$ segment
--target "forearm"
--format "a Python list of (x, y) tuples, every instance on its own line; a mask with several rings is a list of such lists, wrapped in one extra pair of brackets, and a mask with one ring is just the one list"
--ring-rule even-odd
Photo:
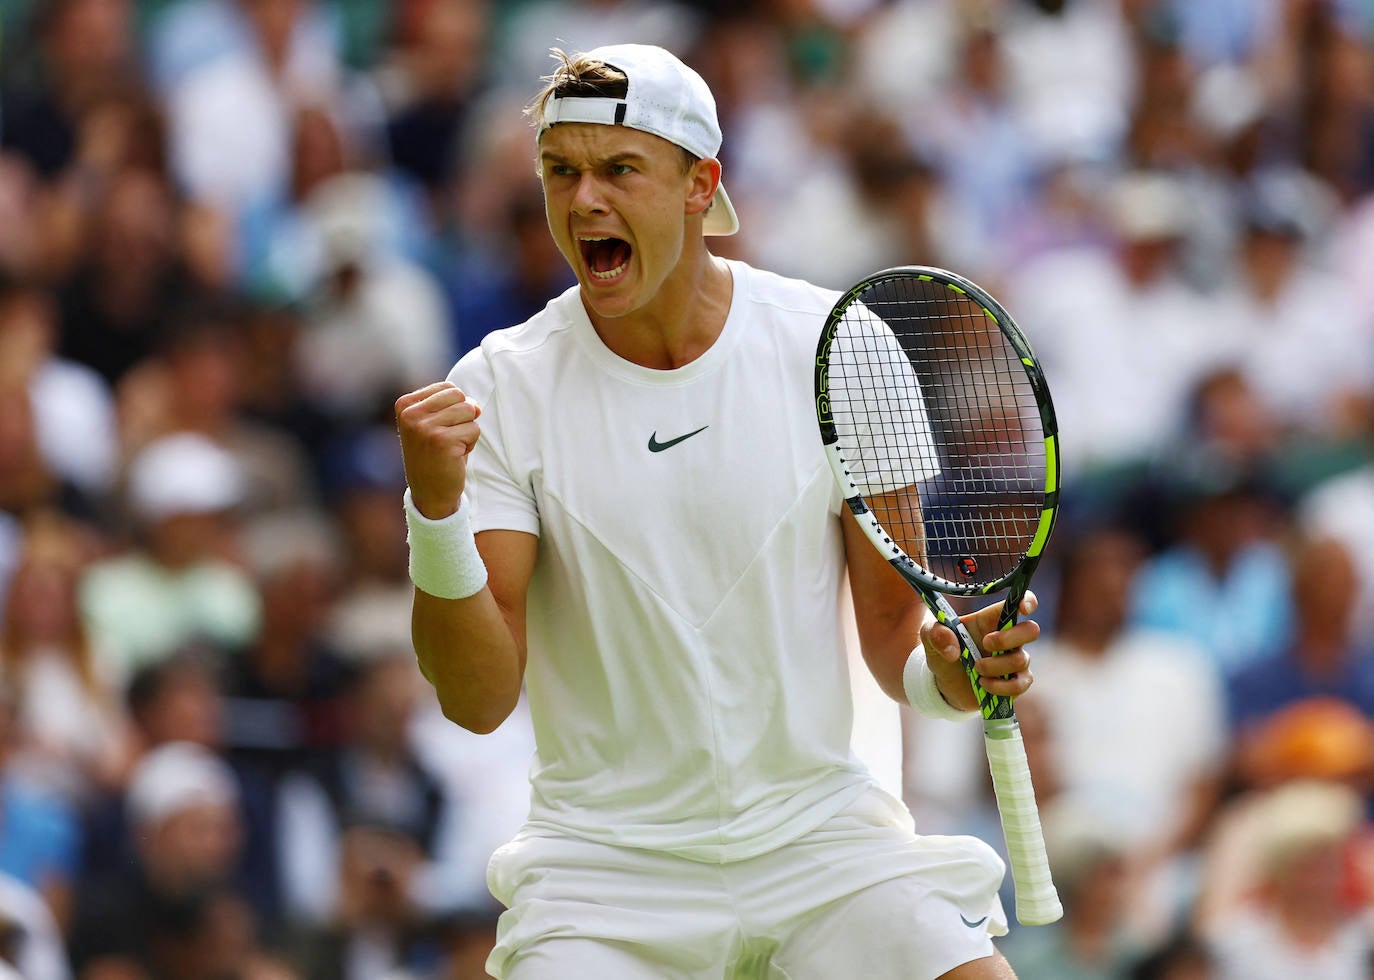
[(464, 599), (440, 599), (416, 588), (412, 616), (412, 639), (421, 670), (434, 688), (444, 715), (457, 724), (478, 734), (494, 731), (515, 707), (519, 697), (524, 669), (524, 651), (508, 620), (488, 587)]
[(524, 598), (533, 568), (538, 539), (532, 535), (500, 530), (484, 532), (480, 544), (471, 528), (468, 504), (437, 520), (420, 513), (408, 490), (405, 500), (411, 578), (415, 588), (412, 615), (412, 640), (423, 675), (433, 684), (445, 717), (478, 734), (495, 730), (514, 708), (519, 698), (525, 659)]
[(903, 599), (916, 599), (915, 603), (899, 609), (890, 609), (891, 615), (874, 618), (871, 612), (859, 628), (860, 647), (865, 663), (882, 691), (899, 703), (905, 704), (909, 702), (904, 687), (903, 676), (907, 661), (913, 650), (920, 652), (920, 630), (928, 613), (924, 605), (910, 588), (902, 582), (902, 587), (909, 594)]

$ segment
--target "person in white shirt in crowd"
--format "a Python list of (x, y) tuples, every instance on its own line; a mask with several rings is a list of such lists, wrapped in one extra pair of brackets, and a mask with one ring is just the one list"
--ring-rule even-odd
[(109, 659), (102, 667), (121, 688), (138, 668), (169, 658), (183, 645), (203, 640), (226, 650), (242, 649), (257, 633), (261, 601), (250, 575), (234, 559), (237, 526), (232, 512), (242, 499), (244, 476), (233, 455), (203, 435), (182, 432), (160, 437), (145, 445), (129, 463), (125, 488), (136, 540), (132, 547), (99, 560), (88, 569), (80, 584), (79, 602), (86, 629), (100, 640), (100, 652)]
[[(1061, 579), (1054, 633), (1041, 642), (1044, 652), (1037, 660), (1037, 713), (1044, 718), (1049, 769), (1059, 794), (1111, 803), (1097, 814), (1127, 847), (1142, 883), (1131, 901), (1130, 925), (1141, 947), (1162, 938), (1170, 920), (1188, 902), (1177, 875), (1180, 860), (1195, 850), (1218, 801), (1227, 754), (1225, 705), (1218, 672), (1186, 637), (1133, 628), (1127, 616), (1145, 549), (1138, 535), (1104, 527), (1086, 531), (1060, 550)], [(1106, 692), (1117, 683), (1126, 685), (1128, 696), (1114, 697)]]
[(1175, 179), (1161, 172), (1137, 171), (1121, 176), (1108, 191), (1104, 218), (1112, 239), (1107, 246), (1088, 244), (1047, 252), (1019, 267), (1010, 277), (1003, 301), (1034, 342), (1053, 392), (1062, 435), (1065, 484), (1091, 470), (1141, 462), (1160, 450), (1183, 423), (1186, 402), (1193, 385), (1220, 357), (1197, 294), (1178, 272), (1179, 251), (1191, 228), (1186, 196)]
[(1212, 951), (1218, 980), (1366, 980), (1374, 943), (1359, 904), (1351, 901), (1352, 844), (1369, 827), (1360, 793), (1349, 785), (1321, 780), (1299, 779), (1237, 798), (1223, 813), (1209, 847), (1203, 877), (1206, 886), (1194, 914), (1195, 927)]
[(1374, 403), (1374, 354), (1368, 327), (1357, 315), (1357, 305), (1344, 280), (1316, 260), (1314, 247), (1330, 205), (1329, 192), (1307, 175), (1285, 170), (1256, 174), (1242, 195), (1242, 229), (1234, 274), (1210, 304), (1206, 325), (1226, 347), (1227, 358), (1238, 365), (1275, 415), (1288, 423), (1288, 429), (1319, 439), (1343, 438), (1361, 430)]

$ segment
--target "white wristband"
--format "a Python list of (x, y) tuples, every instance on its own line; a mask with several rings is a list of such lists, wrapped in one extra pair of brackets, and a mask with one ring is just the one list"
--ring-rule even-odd
[(972, 717), (977, 712), (958, 709), (948, 703), (939, 691), (935, 676), (929, 667), (923, 645), (918, 645), (908, 657), (903, 672), (903, 685), (909, 704), (920, 713), (929, 717), (958, 721)]
[(407, 538), (410, 550), (409, 573), (414, 585), (429, 595), (446, 599), (466, 598), (479, 592), (486, 585), (488, 573), (475, 544), (475, 537), (470, 525), (469, 508), (463, 501), (453, 514), (438, 520), (426, 518), (415, 506), (408, 487), (403, 497), (408, 533)]

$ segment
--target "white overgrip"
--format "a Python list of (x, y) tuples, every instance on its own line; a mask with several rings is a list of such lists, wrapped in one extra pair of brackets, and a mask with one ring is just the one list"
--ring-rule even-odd
[(1042, 925), (1054, 922), (1062, 917), (1063, 909), (1052, 879), (1024, 745), (1019, 728), (1012, 722), (987, 731), (986, 749), (1001, 821), (1006, 840), (1015, 890), (1016, 918), (1023, 925)]

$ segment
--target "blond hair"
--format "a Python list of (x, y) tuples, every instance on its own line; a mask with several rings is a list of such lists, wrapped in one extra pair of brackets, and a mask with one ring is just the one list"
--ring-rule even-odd
[(545, 110), (548, 100), (554, 96), (624, 98), (628, 90), (628, 79), (622, 71), (599, 60), (582, 54), (570, 55), (560, 48), (551, 48), (551, 56), (559, 63), (553, 72), (542, 79), (544, 86), (526, 106), (524, 112), (538, 131), (544, 128)]
[[(543, 77), (544, 86), (525, 107), (524, 113), (539, 133), (545, 128), (545, 110), (549, 99), (556, 97), (606, 98), (623, 99), (628, 95), (628, 78), (621, 70), (584, 54), (571, 55), (556, 47), (551, 49), (551, 57), (560, 62), (551, 74)], [(699, 158), (686, 148), (673, 144), (682, 154), (682, 173), (686, 173)]]

